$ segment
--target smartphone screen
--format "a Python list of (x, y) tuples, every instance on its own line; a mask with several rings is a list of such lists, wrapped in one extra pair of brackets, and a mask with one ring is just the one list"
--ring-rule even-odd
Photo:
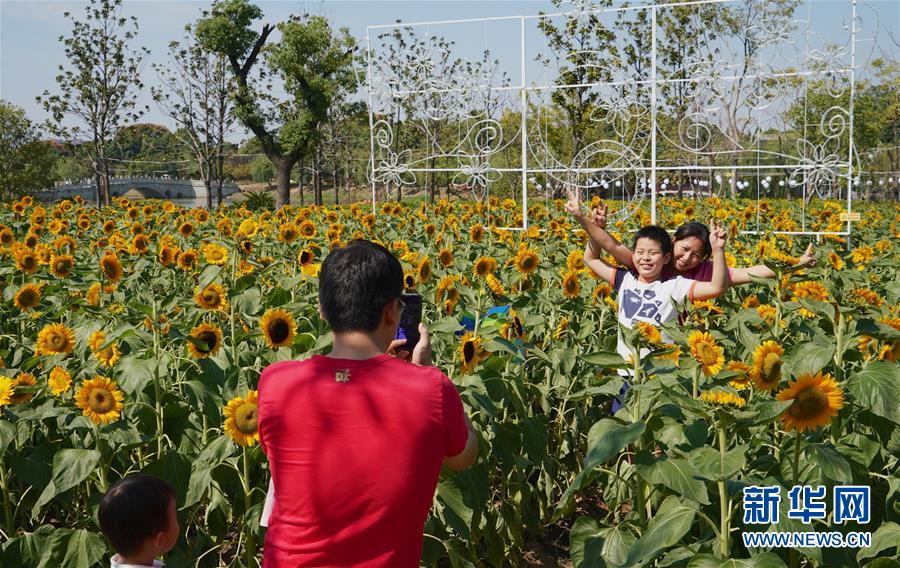
[(406, 344), (399, 349), (412, 351), (418, 342), (420, 337), (418, 326), (421, 321), (422, 311), (422, 303), (421, 296), (417, 294), (402, 294), (401, 299), (405, 305), (401, 318), (396, 338), (399, 339), (407, 339)]

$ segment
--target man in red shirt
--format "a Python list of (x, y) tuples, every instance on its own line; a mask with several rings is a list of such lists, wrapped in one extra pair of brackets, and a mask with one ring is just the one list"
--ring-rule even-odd
[(463, 410), (461, 398), (450, 380), (432, 364), (428, 331), (420, 325), (421, 339), (407, 362), (391, 354), (402, 311), (403, 270), (399, 262), (385, 247), (366, 241), (355, 241), (330, 253), (321, 265), (318, 307), (333, 333), (333, 349), (328, 355), (272, 364), (263, 371), (258, 385), (260, 445), (268, 456), (276, 498), (266, 534), (263, 568), (315, 566), (419, 567), (424, 526), (431, 505), (442, 464), (459, 471), (473, 465), (478, 453), (477, 437)]

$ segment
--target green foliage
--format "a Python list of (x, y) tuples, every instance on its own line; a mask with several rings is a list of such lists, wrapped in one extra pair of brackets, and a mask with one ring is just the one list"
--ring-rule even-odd
[(0, 198), (7, 199), (49, 187), (55, 179), (53, 171), (55, 161), (55, 153), (49, 144), (39, 141), (37, 130), (26, 116), (24, 110), (0, 98)]

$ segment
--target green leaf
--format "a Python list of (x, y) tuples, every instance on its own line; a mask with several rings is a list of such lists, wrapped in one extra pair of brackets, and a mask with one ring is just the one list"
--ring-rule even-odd
[(16, 426), (10, 422), (5, 420), (0, 420), (0, 456), (2, 456), (6, 449), (16, 436)]
[(900, 525), (894, 522), (886, 522), (879, 527), (872, 535), (871, 543), (869, 547), (863, 548), (859, 551), (856, 557), (858, 561), (876, 556), (882, 552), (891, 548), (898, 548), (897, 552), (900, 552), (898, 545), (900, 542)]
[(569, 536), (570, 540), (571, 558), (575, 568), (604, 568), (608, 566), (619, 566), (626, 560), (628, 551), (636, 539), (632, 533), (620, 527), (599, 527), (597, 521), (588, 517), (582, 516), (577, 519), (572, 528)]
[(129, 355), (122, 357), (118, 364), (118, 384), (126, 394), (131, 395), (142, 392), (147, 385), (153, 380), (157, 362), (152, 356), (149, 358), (140, 358)]
[(900, 424), (900, 383), (897, 379), (898, 375), (897, 364), (890, 362), (877, 362), (870, 365), (863, 370), (851, 376), (847, 384), (849, 390), (860, 404), (874, 414), (890, 420), (896, 424)]
[(52, 551), (52, 560), (46, 563), (42, 562), (39, 568), (54, 568), (58, 566), (62, 568), (89, 568), (101, 560), (106, 552), (106, 543), (100, 535), (83, 529), (79, 530), (70, 530), (62, 529), (56, 531), (50, 539), (49, 544)]
[(834, 481), (847, 483), (852, 482), (852, 473), (850, 464), (833, 446), (816, 443), (807, 445), (805, 452), (807, 456), (817, 465), (823, 475), (827, 478)]
[(735, 417), (742, 421), (749, 421), (749, 424), (756, 426), (770, 423), (780, 417), (783, 413), (793, 402), (793, 400), (782, 401), (774, 400), (760, 400), (750, 405), (744, 410), (733, 413)]
[(856, 322), (856, 329), (859, 334), (869, 336), (882, 341), (900, 341), (900, 332), (889, 325), (869, 319), (861, 319)]
[(581, 356), (582, 359), (589, 364), (605, 368), (625, 368), (627, 365), (623, 358), (617, 352), (595, 352)]
[(664, 456), (656, 458), (647, 452), (640, 452), (635, 459), (635, 468), (640, 476), (653, 485), (659, 485), (670, 488), (679, 494), (701, 504), (710, 504), (706, 486), (704, 482), (696, 478), (699, 474), (695, 468), (685, 459)]
[(640, 538), (630, 547), (625, 566), (643, 566), (655, 560), (663, 550), (678, 543), (685, 534), (689, 531), (695, 517), (698, 505), (692, 501), (685, 501), (675, 496), (669, 496), (662, 504), (657, 512), (650, 521), (645, 531)]
[(244, 315), (255, 315), (259, 312), (261, 305), (261, 294), (259, 288), (252, 287), (233, 298), (233, 308), (236, 313), (240, 313)]
[[(775, 554), (771, 552), (764, 552), (747, 559), (730, 559), (719, 564), (719, 568), (787, 568), (786, 564)], [(692, 568), (691, 564), (688, 568)]]
[(744, 444), (726, 452), (724, 456), (718, 451), (710, 447), (703, 447), (693, 451), (689, 455), (689, 460), (696, 468), (698, 474), (704, 478), (713, 481), (727, 480), (735, 476), (744, 466), (746, 462), (746, 456), (749, 444)]
[(212, 471), (217, 467), (234, 452), (235, 446), (228, 436), (220, 436), (212, 441), (204, 448), (193, 462), (191, 476), (185, 501), (185, 506), (191, 505), (202, 499), (209, 489), (212, 482)]
[(701, 555), (694, 556), (688, 563), (686, 568), (718, 568), (722, 560), (711, 554), (699, 554)]
[(45, 487), (38, 500), (32, 508), (32, 515), (36, 517), (41, 508), (56, 496), (70, 489), (85, 480), (96, 468), (102, 455), (97, 450), (76, 449), (61, 449), (53, 457), (53, 471), (51, 480)]
[(830, 341), (827, 346), (816, 343), (806, 343), (796, 350), (790, 360), (790, 368), (794, 376), (805, 374), (814, 374), (822, 370), (832, 361), (835, 351), (835, 346), (834, 341)]
[(202, 290), (214, 282), (222, 270), (222, 266), (211, 264), (209, 264), (204, 267), (199, 277), (198, 284), (198, 289)]
[(552, 522), (556, 522), (566, 515), (573, 502), (576, 493), (594, 481), (598, 474), (597, 470), (589, 469), (580, 472), (566, 490), (557, 504), (552, 518)]
[(452, 317), (447, 317), (430, 324), (427, 326), (430, 333), (454, 333), (462, 328), (462, 326), (456, 318)]
[(584, 462), (584, 470), (590, 469), (607, 461), (615, 456), (629, 444), (638, 439), (645, 430), (645, 425), (642, 421), (626, 425), (611, 419), (602, 419), (593, 425), (588, 434), (587, 453)]
[(551, 359), (554, 369), (566, 374), (570, 374), (576, 363), (576, 356), (575, 351), (568, 349), (554, 349), (551, 354)]
[(437, 490), (437, 499), (445, 505), (443, 513), (445, 521), (465, 539), (470, 539), (470, 528), (473, 516), (473, 510), (465, 502), (461, 490), (453, 480), (449, 479), (444, 479), (439, 482)]

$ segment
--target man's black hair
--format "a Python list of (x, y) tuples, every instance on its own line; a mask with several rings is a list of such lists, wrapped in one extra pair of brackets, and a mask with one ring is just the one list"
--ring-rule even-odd
[(711, 255), (712, 249), (709, 239), (710, 233), (709, 228), (704, 224), (692, 221), (684, 224), (677, 229), (674, 234), (674, 241), (676, 241), (690, 237), (695, 237), (699, 239), (703, 245), (704, 254), (703, 259), (707, 258)]
[(403, 289), (403, 269), (396, 257), (384, 246), (365, 240), (354, 240), (344, 247), (331, 251), (323, 262), (319, 276), (319, 302), (326, 321), (334, 332), (359, 331), (373, 332), (378, 328), (384, 306), (391, 300), (400, 297)]
[(632, 249), (636, 248), (638, 240), (642, 238), (648, 238), (658, 243), (663, 254), (669, 254), (673, 251), (672, 240), (667, 231), (660, 227), (655, 225), (649, 225), (642, 228), (635, 233), (632, 245)]
[(146, 542), (157, 534), (168, 529), (168, 511), (170, 502), (175, 499), (175, 491), (169, 483), (155, 476), (143, 474), (134, 474), (126, 477), (112, 486), (100, 502), (98, 514), (101, 530), (115, 550), (123, 556), (129, 556), (139, 552)]

